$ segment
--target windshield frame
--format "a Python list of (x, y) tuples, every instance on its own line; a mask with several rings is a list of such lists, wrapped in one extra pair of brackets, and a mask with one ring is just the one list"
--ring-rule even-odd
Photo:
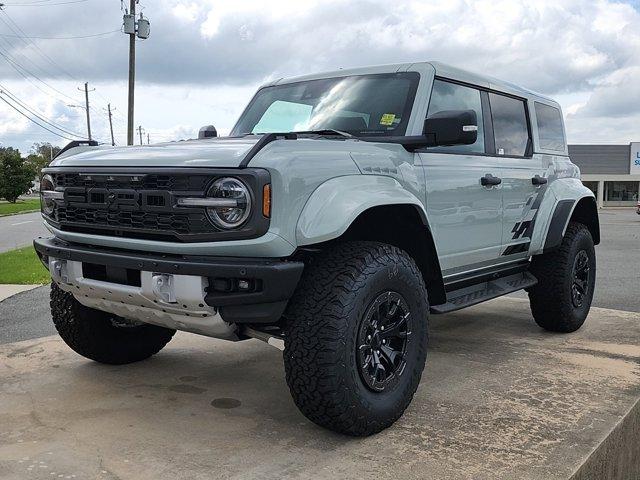
[[(379, 133), (372, 131), (361, 134), (355, 134), (352, 132), (348, 132), (356, 138), (365, 136), (370, 137), (374, 137), (405, 136), (407, 132), (421, 80), (421, 74), (416, 71), (397, 71), (395, 72), (365, 73), (359, 74), (335, 75), (310, 79), (266, 85), (258, 89), (239, 117), (229, 135), (233, 136), (256, 135), (263, 135), (263, 133), (239, 132), (239, 126), (241, 121), (247, 114), (255, 104), (262, 92), (269, 89), (274, 89), (288, 87), (299, 84), (313, 82), (319, 80), (336, 80), (348, 78), (382, 78), (386, 77), (391, 79), (401, 77), (409, 78), (411, 81), (409, 90), (406, 98), (401, 122), (394, 129), (384, 133)], [(277, 132), (280, 133), (295, 133), (295, 130), (290, 132)]]

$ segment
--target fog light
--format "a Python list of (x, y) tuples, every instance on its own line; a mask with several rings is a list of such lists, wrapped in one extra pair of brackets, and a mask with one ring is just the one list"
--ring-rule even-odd
[(239, 280), (238, 282), (238, 286), (239, 290), (249, 290), (251, 285), (250, 286), (250, 282), (246, 280)]

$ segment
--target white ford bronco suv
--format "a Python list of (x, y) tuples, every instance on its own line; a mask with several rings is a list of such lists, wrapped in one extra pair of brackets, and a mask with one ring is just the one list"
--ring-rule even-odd
[(528, 292), (534, 320), (545, 330), (569, 333), (580, 328), (588, 314), (594, 290), (599, 224), (594, 194), (581, 184), (579, 169), (569, 160), (561, 111), (556, 102), (513, 85), (434, 62), (424, 62), (347, 70), (270, 82), (256, 93), (228, 137), (217, 137), (213, 127), (203, 128), (197, 140), (124, 148), (72, 143), (44, 170), (41, 185), (42, 215), (53, 237), (37, 239), (34, 246), (52, 276), (51, 308), (54, 323), (63, 340), (77, 353), (98, 362), (124, 364), (145, 359), (161, 350), (178, 330), (234, 341), (257, 338), (283, 348), (286, 380), (297, 407), (314, 423), (350, 435), (369, 435), (392, 425), (408, 406), (419, 383), (427, 355), (429, 314), (446, 314), (523, 288)]

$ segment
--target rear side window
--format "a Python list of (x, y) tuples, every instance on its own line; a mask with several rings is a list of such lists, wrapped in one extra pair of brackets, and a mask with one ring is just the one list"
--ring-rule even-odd
[(526, 116), (525, 101), (494, 93), (489, 93), (489, 97), (494, 133), (496, 154), (508, 156), (526, 156), (529, 144), (529, 131)]
[(565, 151), (565, 141), (561, 114), (559, 109), (539, 102), (535, 102), (535, 107), (537, 124), (540, 146), (543, 149), (558, 151)]
[(436, 79), (434, 82), (428, 110), (427, 117), (436, 113), (449, 110), (474, 110), (477, 116), (478, 130), (477, 139), (475, 143), (471, 145), (459, 145), (443, 147), (437, 147), (436, 151), (463, 153), (485, 153), (482, 106), (480, 91), (474, 88), (469, 87)]

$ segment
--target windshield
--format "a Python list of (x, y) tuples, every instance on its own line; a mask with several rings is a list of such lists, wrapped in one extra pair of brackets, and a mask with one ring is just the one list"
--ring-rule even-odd
[(415, 72), (353, 76), (306, 81), (268, 87), (259, 90), (236, 124), (230, 135), (257, 134), (279, 132), (298, 132), (333, 129), (359, 136), (366, 135), (404, 135), (408, 121), (419, 79), (419, 74)]

